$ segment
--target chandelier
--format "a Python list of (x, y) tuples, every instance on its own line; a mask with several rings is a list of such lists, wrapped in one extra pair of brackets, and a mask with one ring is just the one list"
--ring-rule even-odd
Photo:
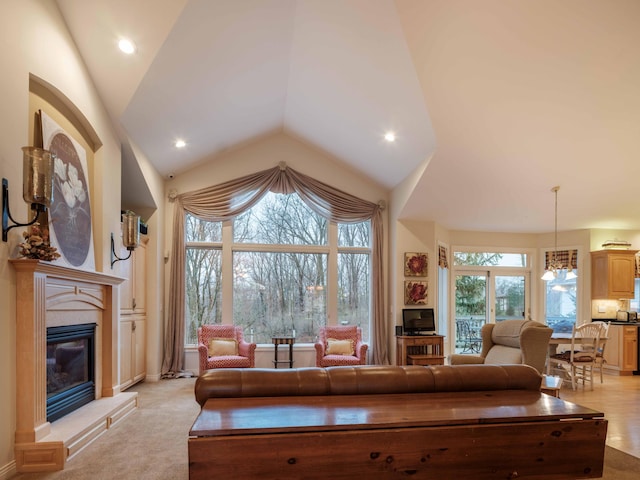
[[(556, 279), (558, 275), (558, 271), (562, 270), (563, 266), (559, 260), (557, 254), (558, 250), (557, 245), (557, 232), (558, 234), (557, 223), (558, 212), (557, 205), (557, 197), (560, 186), (554, 186), (551, 190), (555, 195), (555, 213), (554, 236), (554, 250), (552, 259), (548, 262), (546, 270), (544, 274), (541, 278), (546, 281), (550, 281)], [(577, 277), (577, 274), (573, 270), (571, 264), (569, 264), (565, 279), (573, 279)]]

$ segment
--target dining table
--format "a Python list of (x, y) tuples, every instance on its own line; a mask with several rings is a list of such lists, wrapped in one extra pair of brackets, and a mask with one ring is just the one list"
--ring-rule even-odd
[[(548, 348), (548, 353), (546, 369), (547, 376), (551, 376), (551, 369), (549, 361), (550, 357), (557, 354), (559, 345), (568, 345), (567, 349), (570, 349), (572, 341), (572, 332), (554, 332), (550, 338)], [(607, 337), (599, 337), (599, 348), (603, 349), (605, 344), (608, 339)], [(566, 371), (564, 376), (570, 376), (570, 372)], [(592, 340), (594, 337), (583, 337), (588, 340)]]
[[(558, 345), (571, 345), (572, 337), (572, 332), (554, 332), (550, 338), (549, 343), (549, 355), (553, 355), (557, 353)], [(608, 338), (606, 337), (600, 337), (600, 342), (606, 342)], [(587, 340), (591, 340), (591, 337), (586, 337)]]

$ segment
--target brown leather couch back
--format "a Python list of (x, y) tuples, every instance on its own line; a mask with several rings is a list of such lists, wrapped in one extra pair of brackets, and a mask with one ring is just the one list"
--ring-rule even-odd
[(525, 365), (483, 365), (431, 366), (360, 366), (288, 369), (222, 369), (208, 370), (198, 377), (195, 384), (196, 400), (202, 407), (208, 398), (225, 397), (252, 397), (377, 394), (456, 392), (504, 390), (540, 390), (541, 377), (535, 368)]

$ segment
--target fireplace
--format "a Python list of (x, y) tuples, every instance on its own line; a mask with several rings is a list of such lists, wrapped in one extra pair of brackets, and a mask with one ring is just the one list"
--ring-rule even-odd
[[(119, 357), (119, 338), (118, 319), (119, 299), (118, 286), (125, 279), (102, 273), (69, 268), (48, 262), (25, 259), (9, 260), (16, 273), (16, 405), (15, 460), (17, 472), (61, 471), (67, 461), (98, 437), (103, 434), (137, 407), (137, 392), (121, 392), (118, 373)], [(68, 397), (57, 405), (50, 406), (63, 393)], [(86, 404), (79, 408), (79, 403), (68, 407), (78, 399)], [(56, 415), (62, 416), (54, 421)]]
[(95, 399), (95, 323), (76, 325), (52, 327), (47, 328), (47, 354), (46, 358), (47, 372), (47, 421), (51, 422), (60, 418)]

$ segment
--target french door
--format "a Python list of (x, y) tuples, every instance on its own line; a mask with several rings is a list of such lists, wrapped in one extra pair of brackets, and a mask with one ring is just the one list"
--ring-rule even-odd
[(529, 310), (529, 290), (527, 273), (518, 274), (489, 271), (467, 270), (457, 272), (455, 276), (455, 352), (460, 353), (478, 353), (480, 349), (480, 330), (485, 323), (494, 323), (509, 319), (525, 319)]

